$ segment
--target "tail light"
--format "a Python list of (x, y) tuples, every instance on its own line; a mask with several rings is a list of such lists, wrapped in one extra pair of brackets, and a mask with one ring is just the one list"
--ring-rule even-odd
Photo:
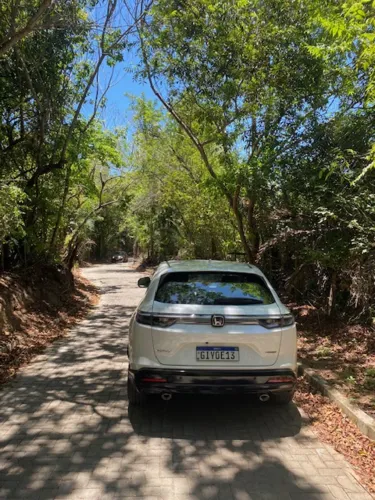
[(293, 325), (295, 321), (293, 315), (289, 314), (278, 318), (271, 318), (259, 319), (259, 324), (264, 327), (268, 329), (280, 328)]
[(294, 377), (292, 376), (271, 376), (267, 381), (267, 383), (294, 383), (295, 381)]
[(141, 324), (158, 327), (165, 328), (173, 325), (177, 320), (176, 318), (167, 316), (159, 315), (154, 315), (151, 313), (138, 312), (136, 316), (136, 321)]
[(151, 376), (149, 377), (145, 377), (141, 379), (142, 382), (149, 383), (166, 383), (167, 381), (167, 379), (161, 377), (155, 376)]
[(165, 316), (153, 315), (152, 321), (152, 325), (157, 327), (166, 328), (176, 323), (177, 319), (172, 317)]
[(140, 324), (147, 325), (152, 325), (152, 315), (153, 314), (149, 313), (138, 312), (136, 316), (136, 322)]

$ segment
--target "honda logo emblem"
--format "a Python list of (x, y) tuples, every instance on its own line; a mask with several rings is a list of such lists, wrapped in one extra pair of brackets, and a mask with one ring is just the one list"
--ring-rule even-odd
[(211, 323), (213, 327), (223, 327), (225, 323), (225, 317), (221, 315), (212, 315), (211, 319)]

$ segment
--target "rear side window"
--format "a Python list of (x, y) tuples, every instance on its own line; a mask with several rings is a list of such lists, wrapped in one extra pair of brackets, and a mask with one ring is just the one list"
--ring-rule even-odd
[(237, 305), (270, 304), (274, 302), (272, 294), (263, 279), (259, 275), (244, 273), (214, 272), (178, 272), (168, 274), (161, 279), (155, 298), (157, 302), (176, 304), (205, 305)]

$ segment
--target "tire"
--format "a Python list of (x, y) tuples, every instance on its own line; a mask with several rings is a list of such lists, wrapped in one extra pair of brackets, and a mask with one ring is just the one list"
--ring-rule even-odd
[(287, 392), (277, 393), (272, 395), (272, 401), (277, 404), (280, 405), (286, 405), (293, 401), (294, 391), (291, 392)]
[(134, 405), (132, 406), (142, 407), (146, 405), (147, 401), (147, 397), (148, 396), (143, 393), (139, 392), (135, 385), (133, 380), (128, 376), (127, 385), (128, 398), (129, 404)]

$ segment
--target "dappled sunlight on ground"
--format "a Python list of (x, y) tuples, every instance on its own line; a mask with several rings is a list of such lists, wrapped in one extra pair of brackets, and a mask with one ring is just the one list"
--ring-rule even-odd
[(19, 498), (35, 499), (70, 498), (105, 499), (134, 497), (138, 498), (227, 500), (274, 499), (364, 499), (369, 498), (350, 472), (350, 468), (343, 458), (318, 440), (304, 422), (296, 406), (277, 407), (248, 398), (192, 396), (176, 398), (168, 402), (153, 399), (147, 409), (128, 408), (126, 389), (127, 360), (125, 355), (127, 327), (131, 313), (144, 292), (135, 286), (139, 274), (128, 270), (126, 264), (87, 267), (84, 274), (102, 288), (102, 303), (68, 338), (58, 341), (2, 389), (0, 407), (1, 477), (0, 498), (8, 499)]

